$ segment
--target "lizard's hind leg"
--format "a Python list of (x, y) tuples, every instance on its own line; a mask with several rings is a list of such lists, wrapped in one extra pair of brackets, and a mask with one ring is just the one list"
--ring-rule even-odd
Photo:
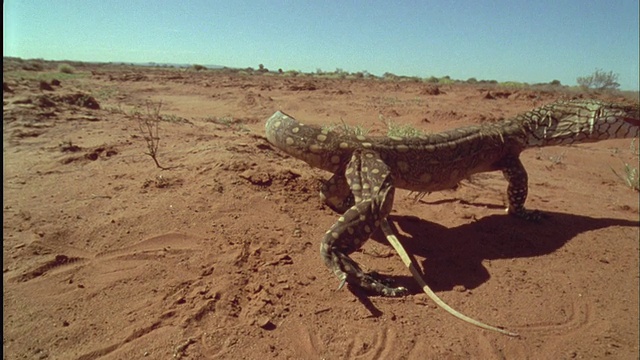
[(360, 248), (388, 215), (392, 207), (394, 190), (388, 166), (379, 158), (378, 154), (372, 151), (355, 151), (345, 171), (345, 178), (353, 195), (354, 205), (347, 209), (334, 225), (326, 233), (320, 248), (322, 257), (326, 265), (337, 275), (341, 282), (339, 288), (343, 286), (345, 282), (384, 296), (398, 296), (406, 294), (407, 290), (403, 287), (391, 287), (390, 282), (373, 273), (364, 273), (357, 263), (351, 259), (348, 255)]
[(334, 175), (328, 181), (323, 181), (320, 193), (321, 200), (334, 211), (340, 214), (342, 214), (354, 205), (355, 201), (347, 180), (343, 174), (345, 170)]

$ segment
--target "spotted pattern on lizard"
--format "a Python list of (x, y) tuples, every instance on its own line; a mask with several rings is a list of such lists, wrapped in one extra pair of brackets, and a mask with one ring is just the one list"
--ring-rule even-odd
[(640, 121), (638, 105), (613, 104), (592, 100), (577, 100), (549, 104), (496, 123), (465, 127), (434, 134), (408, 138), (392, 137), (372, 137), (347, 135), (300, 123), (290, 116), (278, 111), (266, 121), (266, 138), (279, 149), (316, 167), (333, 173), (332, 177), (321, 186), (321, 197), (324, 203), (341, 215), (338, 220), (326, 233), (321, 243), (320, 252), (325, 263), (339, 278), (341, 288), (345, 282), (385, 296), (397, 296), (407, 294), (406, 288), (391, 286), (389, 282), (374, 273), (366, 273), (348, 255), (360, 248), (391, 211), (395, 187), (424, 193), (453, 188), (462, 180), (476, 173), (501, 170), (508, 182), (508, 213), (517, 217), (536, 220), (540, 214), (525, 208), (528, 189), (527, 173), (519, 158), (520, 153), (527, 148), (597, 141), (613, 138), (627, 138), (638, 136)]

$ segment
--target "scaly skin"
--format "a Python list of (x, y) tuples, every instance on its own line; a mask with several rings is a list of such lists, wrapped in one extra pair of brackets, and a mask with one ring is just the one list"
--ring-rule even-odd
[[(277, 111), (266, 123), (267, 138), (271, 143), (294, 157), (304, 160), (312, 166), (329, 171), (338, 176), (333, 183), (337, 186), (343, 186), (345, 181), (341, 176), (355, 149), (371, 150), (379, 154), (380, 158), (389, 166), (394, 187), (421, 192), (430, 192), (453, 188), (462, 180), (476, 173), (489, 171), (502, 170), (515, 189), (526, 188), (526, 173), (518, 158), (520, 153), (527, 148), (551, 145), (563, 145), (581, 142), (593, 142), (613, 138), (630, 138), (638, 135), (638, 106), (613, 104), (592, 100), (573, 101), (553, 103), (521, 114), (513, 118), (495, 123), (460, 128), (439, 133), (410, 138), (350, 136), (302, 124), (287, 115)], [(517, 209), (522, 209), (526, 195), (521, 201), (511, 202), (509, 207), (518, 215)]]
[(614, 138), (630, 138), (638, 135), (640, 119), (638, 106), (607, 103), (593, 100), (576, 100), (546, 105), (499, 122), (455, 129), (439, 133), (410, 138), (351, 136), (303, 124), (281, 112), (276, 112), (266, 123), (266, 138), (279, 149), (316, 167), (334, 173), (333, 177), (324, 183), (321, 192), (322, 201), (342, 215), (325, 236), (321, 246), (321, 254), (326, 264), (341, 279), (341, 285), (347, 282), (386, 296), (398, 296), (407, 292), (403, 287), (395, 288), (374, 274), (365, 274), (348, 255), (359, 248), (386, 218), (392, 207), (394, 188), (400, 188), (424, 193), (453, 188), (462, 180), (476, 173), (501, 170), (508, 182), (509, 213), (514, 216), (536, 220), (539, 214), (524, 207), (528, 189), (527, 174), (519, 158), (520, 153), (527, 148), (597, 141)]

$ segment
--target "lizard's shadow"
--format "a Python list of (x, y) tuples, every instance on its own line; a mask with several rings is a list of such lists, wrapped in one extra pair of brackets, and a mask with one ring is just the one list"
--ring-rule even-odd
[[(483, 260), (508, 259), (523, 257), (534, 257), (549, 254), (557, 250), (580, 233), (612, 226), (621, 226), (638, 227), (639, 223), (635, 221), (611, 218), (600, 218), (553, 212), (544, 212), (550, 216), (539, 223), (530, 222), (504, 215), (492, 215), (471, 223), (452, 228), (448, 228), (413, 216), (389, 216), (389, 220), (396, 224), (401, 231), (395, 233), (407, 251), (411, 254), (425, 258), (421, 264), (425, 280), (434, 291), (447, 291), (460, 284), (468, 289), (475, 289), (490, 278), (489, 272), (482, 264)], [(398, 284), (409, 288), (411, 292), (418, 293), (422, 289), (408, 276), (392, 276)], [(388, 245), (386, 238), (379, 230), (372, 239)]]

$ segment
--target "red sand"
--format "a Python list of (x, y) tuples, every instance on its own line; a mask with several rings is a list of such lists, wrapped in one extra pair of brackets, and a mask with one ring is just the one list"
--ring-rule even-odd
[[(639, 196), (610, 170), (623, 171), (624, 163), (638, 164), (628, 139), (573, 146), (526, 150), (522, 157), (530, 177), (529, 208), (542, 210), (551, 216), (538, 225), (504, 215), (506, 181), (499, 172), (481, 174), (454, 191), (434, 193), (417, 202), (406, 191), (397, 191), (392, 217), (408, 250), (416, 256), (430, 285), (449, 305), (474, 318), (521, 333), (517, 339), (479, 329), (450, 316), (423, 295), (392, 248), (378, 235), (353, 256), (365, 267), (389, 275), (414, 293), (404, 298), (358, 297), (346, 288), (336, 292), (338, 281), (319, 259), (319, 239), (338, 217), (318, 201), (318, 182), (330, 176), (276, 150), (264, 140), (263, 122), (278, 109), (304, 122), (361, 124), (380, 134), (379, 114), (430, 132), (504, 118), (569, 95), (564, 92), (502, 89), (486, 85), (446, 85), (436, 96), (426, 83), (341, 80), (115, 67), (92, 67), (93, 75), (63, 82), (52, 91), (39, 90), (38, 81), (13, 78), (5, 61), (4, 80), (13, 92), (3, 92), (3, 192), (3, 359), (168, 359), (173, 358), (282, 359), (638, 359)], [(159, 162), (173, 170), (159, 170), (148, 155), (136, 121), (125, 113), (149, 100), (162, 101)], [(66, 104), (80, 91), (93, 94), (102, 107), (98, 110)]]

